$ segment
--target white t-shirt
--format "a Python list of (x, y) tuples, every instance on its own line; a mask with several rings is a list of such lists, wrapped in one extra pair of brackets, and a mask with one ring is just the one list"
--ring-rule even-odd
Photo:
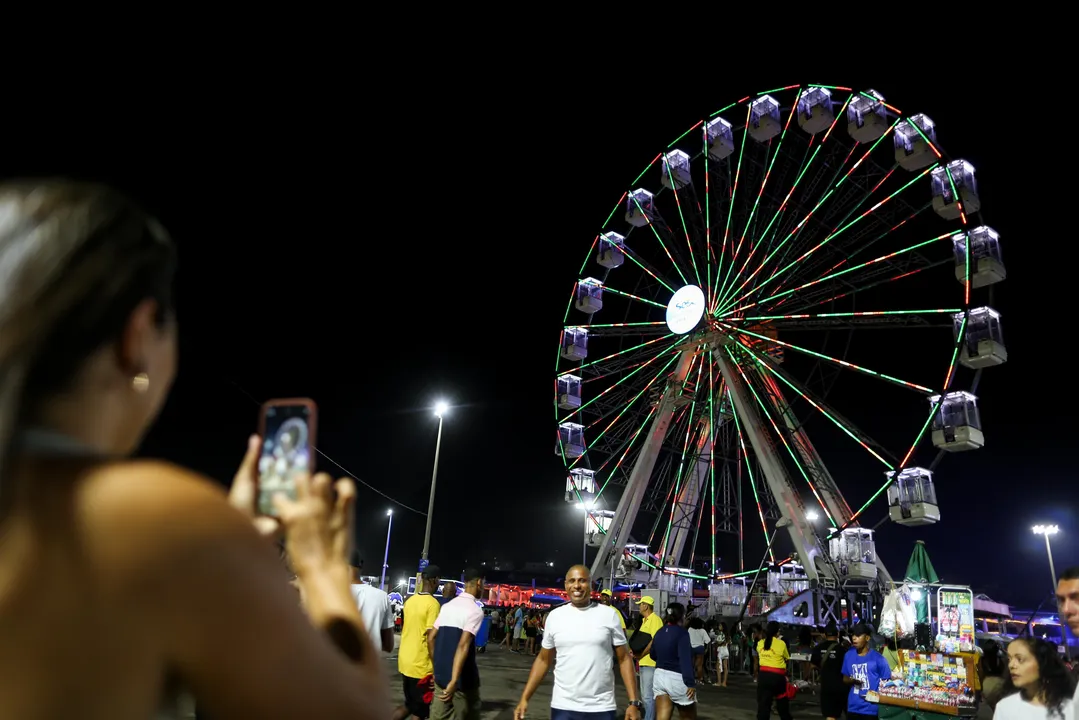
[(387, 593), (368, 584), (351, 584), (351, 592), (376, 649), (380, 651), (382, 647), (381, 630), (394, 628), (394, 613)]
[(691, 628), (688, 632), (690, 639), (691, 647), (699, 647), (707, 645), (711, 640), (708, 632), (702, 628)]
[(552, 709), (591, 713), (617, 710), (614, 691), (614, 647), (627, 645), (618, 610), (594, 602), (589, 607), (581, 609), (568, 604), (555, 609), (548, 614), (541, 647), (556, 652), (553, 690), (551, 704)]
[[(1048, 708), (1031, 703), (1023, 699), (1019, 693), (1015, 693), (1000, 700), (995, 708), (993, 716), (994, 720), (1050, 720)], [(1065, 720), (1072, 716), (1072, 701), (1066, 701), (1062, 708)], [(1060, 720), (1054, 714), (1053, 718)]]

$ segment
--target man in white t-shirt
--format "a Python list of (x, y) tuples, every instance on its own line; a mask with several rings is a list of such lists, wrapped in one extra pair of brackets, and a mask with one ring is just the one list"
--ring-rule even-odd
[(387, 593), (366, 583), (361, 580), (363, 563), (357, 551), (353, 551), (349, 561), (352, 567), (353, 581), (351, 585), (351, 591), (366, 627), (376, 648), (381, 648), (384, 653), (391, 653), (394, 649), (394, 613)]
[[(1079, 638), (1079, 566), (1066, 568), (1059, 577), (1056, 592), (1059, 617), (1064, 621), (1073, 637)], [(1079, 720), (1079, 686), (1076, 691), (1072, 706), (1074, 720)], [(1063, 638), (1066, 644), (1068, 638)]]
[(608, 606), (592, 602), (590, 570), (582, 565), (575, 565), (566, 573), (565, 586), (570, 602), (551, 611), (547, 617), (541, 649), (533, 665), (528, 680), (514, 714), (515, 720), (524, 720), (529, 701), (557, 656), (550, 715), (551, 720), (573, 720), (583, 715), (592, 720), (617, 720), (617, 707), (615, 699), (613, 666), (616, 658), (630, 701), (625, 720), (640, 720), (642, 704), (637, 696), (637, 686), (632, 659), (617, 611)]

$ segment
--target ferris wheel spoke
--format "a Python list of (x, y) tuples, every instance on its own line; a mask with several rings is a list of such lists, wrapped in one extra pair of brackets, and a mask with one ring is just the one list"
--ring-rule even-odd
[(887, 374), (882, 373), (812, 350), (745, 329), (722, 323), (723, 326), (736, 333), (754, 338), (772, 345), (777, 345), (818, 359), (827, 361), (845, 368), (901, 386), (919, 391), (926, 394), (933, 394), (933, 389), (925, 386), (903, 380)]
[[(753, 273), (743, 281), (742, 285), (735, 289), (733, 294), (739, 293), (787, 244), (809, 221), (813, 216), (828, 200), (852, 175), (870, 155), (877, 146), (887, 137), (898, 122), (898, 119), (886, 132), (871, 145), (859, 159), (820, 199), (776, 247), (772, 249)], [(842, 166), (836, 171), (836, 175), (842, 170)], [(848, 154), (848, 159), (852, 155)]]
[(610, 461), (621, 452), (619, 459), (612, 468), (606, 479), (600, 487), (596, 494), (597, 501), (606, 488), (621, 469), (624, 462), (634, 448), (635, 443), (649, 423), (656, 410), (657, 406), (652, 406), (634, 432), (630, 435), (612, 452), (608, 456), (595, 471), (597, 473), (602, 472)]
[(580, 365), (575, 369), (580, 370), (592, 367), (611, 360), (659, 343), (666, 339), (673, 343), (681, 339), (671, 332), (660, 337), (649, 340), (628, 348), (623, 349), (592, 361)]
[(784, 447), (787, 451), (794, 465), (802, 476), (818, 504), (833, 527), (837, 525), (836, 521), (827, 505), (822, 498), (817, 486), (807, 472), (802, 461), (787, 439), (787, 435), (776, 422), (773, 411), (781, 411), (780, 408), (772, 407), (765, 403), (745, 372), (741, 364), (739, 364), (730, 349), (725, 347), (724, 351), (733, 362), (735, 368), (741, 376), (745, 384), (756, 401), (760, 409)]
[(647, 225), (651, 230), (654, 236), (684, 284), (689, 284), (689, 282), (676, 261), (667, 245), (656, 228), (652, 218), (653, 212), (646, 212), (635, 196), (629, 195), (639, 214), (644, 217)]
[[(808, 331), (835, 328), (841, 329), (898, 327), (929, 328), (953, 327), (953, 322), (950, 316), (963, 311), (961, 308), (880, 311), (863, 311), (820, 313), (815, 314), (799, 313), (749, 316), (724, 318), (725, 322), (751, 322), (758, 323), (767, 322), (770, 327), (787, 332)], [(926, 315), (945, 315), (949, 316), (945, 323), (930, 323), (923, 320)]]
[[(730, 196), (727, 207), (727, 215), (722, 242), (724, 252), (729, 245), (730, 226), (738, 188), (745, 148), (751, 117), (751, 106), (747, 106), (745, 123), (743, 129), (738, 159), (735, 170), (734, 180), (731, 186)], [(725, 287), (736, 257), (733, 251), (731, 256), (728, 260), (725, 274), (723, 270), (723, 256), (721, 252), (719, 268), (717, 267), (716, 279), (717, 285), (713, 293), (715, 297), (721, 296), (722, 288)], [(722, 274), (723, 278), (722, 285), (719, 279)]]
[[(702, 285), (701, 276), (697, 264), (694, 252), (693, 247), (678, 191), (677, 185), (668, 162), (664, 161), (663, 166), (669, 181), (674, 196), (679, 217), (684, 234), (689, 255), (694, 275), (697, 281), (698, 286)], [(694, 126), (691, 130), (698, 126)], [(688, 130), (683, 136), (689, 132)]]
[(581, 414), (584, 410), (603, 398), (652, 364), (666, 355), (678, 350), (675, 348), (669, 348), (665, 351), (654, 355), (650, 358), (631, 371), (625, 374), (619, 379), (603, 390), (583, 403), (564, 417), (558, 420), (559, 424), (567, 422), (572, 418)]
[[(734, 302), (738, 302), (757, 293), (774, 280), (781, 277), (793, 268), (808, 258), (822, 247), (877, 210), (936, 168), (938, 164), (933, 164), (895, 191), (849, 222), (839, 227), (827, 236), (816, 245), (788, 264), (775, 272), (768, 278)], [(870, 193), (880, 185), (878, 184)]]
[(882, 446), (856, 427), (849, 420), (843, 419), (839, 413), (819, 399), (814, 399), (813, 394), (771, 363), (766, 358), (759, 355), (743, 344), (740, 349), (748, 354), (759, 367), (767, 371), (772, 377), (776, 378), (792, 390), (827, 419), (884, 465), (887, 469), (892, 470), (895, 466), (894, 458), (890, 460), (885, 458), (881, 453), (886, 453)]
[(741, 421), (734, 403), (730, 398), (730, 392), (728, 388), (728, 397), (735, 424), (738, 439), (741, 451), (741, 456), (744, 460), (751, 490), (757, 509), (770, 559), (775, 563), (775, 557), (772, 547), (765, 515), (757, 488), (757, 483), (753, 471), (741, 426)]
[[(627, 257), (649, 276), (673, 294), (675, 290), (671, 283), (658, 273), (654, 268), (644, 261), (637, 257), (637, 253), (630, 248), (628, 244), (623, 248), (624, 254)], [(627, 244), (631, 234), (627, 234)]]
[[(612, 405), (612, 409), (602, 415), (600, 419), (606, 419), (614, 409), (621, 408), (610, 422), (586, 445), (585, 452), (568, 465), (573, 468), (596, 444), (600, 442), (637, 402), (661, 377), (665, 377), (667, 369), (678, 359), (679, 354), (673, 354), (670, 360), (627, 402), (623, 405)], [(590, 426), (596, 424), (595, 420)]]
[(769, 302), (849, 274), (918, 250), (945, 239), (951, 239), (955, 234), (952, 230), (946, 233), (864, 262), (842, 270), (837, 271), (795, 287), (745, 305), (724, 311), (723, 316), (737, 314), (758, 306), (763, 306)]

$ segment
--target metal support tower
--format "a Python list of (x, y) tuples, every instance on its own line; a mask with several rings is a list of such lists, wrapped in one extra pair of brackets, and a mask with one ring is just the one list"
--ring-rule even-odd
[(684, 469), (681, 489), (672, 509), (673, 517), (666, 545), (662, 550), (663, 564), (669, 567), (682, 567), (681, 560), (687, 538), (696, 530), (699, 506), (707, 490), (712, 458), (712, 443), (710, 422), (707, 415), (703, 415), (698, 423), (698, 434), (696, 451), (689, 459), (689, 466)]
[(762, 430), (760, 417), (741, 376), (731, 364), (723, 345), (719, 345), (712, 352), (730, 392), (731, 398), (762, 469), (766, 483), (772, 494), (783, 517), (791, 520), (787, 528), (793, 544), (808, 579), (812, 582), (819, 580), (817, 563), (819, 557), (826, 564), (826, 558), (822, 558), (821, 548), (806, 519), (799, 495), (795, 490), (783, 464), (779, 458), (768, 434)]
[(602, 581), (610, 577), (620, 560), (635, 519), (645, 495), (661, 448), (682, 395), (682, 389), (697, 348), (689, 347), (684, 349), (674, 372), (670, 375), (654, 418), (617, 508), (609, 530), (604, 536), (591, 569), (591, 575), (594, 581)]

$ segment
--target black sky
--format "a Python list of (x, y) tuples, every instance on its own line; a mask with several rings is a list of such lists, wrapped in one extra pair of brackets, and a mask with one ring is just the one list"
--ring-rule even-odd
[[(941, 576), (1016, 603), (1035, 604), (1050, 590), (1044, 547), (1029, 529), (1036, 522), (1057, 522), (1064, 531), (1054, 546), (1058, 568), (1079, 563), (1072, 375), (1070, 371), (1070, 208), (1057, 205), (1059, 177), (1047, 175), (1062, 139), (1036, 133), (1043, 110), (1029, 84), (1020, 96), (1003, 96), (993, 71), (952, 84), (925, 72), (914, 82), (906, 71), (797, 73), (797, 68), (736, 78), (717, 71), (709, 82), (675, 73), (635, 74), (617, 64), (555, 72), (537, 62), (508, 58), (503, 65), (425, 64), (423, 74), (366, 77), (360, 90), (334, 94), (258, 82), (241, 91), (201, 89), (147, 101), (141, 111), (57, 123), (38, 146), (24, 148), (9, 173), (64, 173), (114, 180), (158, 212), (181, 246), (181, 374), (171, 399), (144, 449), (227, 482), (256, 422), (258, 403), (272, 397), (310, 396), (319, 403), (323, 468), (354, 475), (379, 492), (360, 486), (359, 545), (372, 572), (381, 564), (387, 508), (396, 509), (390, 567), (395, 579), (415, 570), (423, 534), (425, 510), (437, 427), (429, 406), (442, 396), (455, 405), (445, 424), (431, 558), (448, 570), (495, 556), (569, 564), (580, 557), (580, 517), (563, 502), (564, 473), (552, 450), (551, 367), (565, 304), (582, 259), (612, 204), (654, 154), (703, 116), (750, 93), (801, 81), (875, 88), (900, 107), (930, 114), (946, 151), (976, 164), (986, 221), (1000, 232), (1009, 276), (996, 295), (1010, 355), (1008, 364), (985, 375), (979, 393), (987, 444), (981, 451), (945, 458), (936, 475), (944, 522), (920, 531), (883, 525), (877, 548), (893, 573), (901, 574), (915, 539), (924, 539)], [(825, 457), (852, 505), (859, 505), (882, 479)], [(842, 389), (836, 404), (855, 403), (865, 414), (863, 395)], [(865, 515), (874, 524), (886, 511), (881, 503)]]

